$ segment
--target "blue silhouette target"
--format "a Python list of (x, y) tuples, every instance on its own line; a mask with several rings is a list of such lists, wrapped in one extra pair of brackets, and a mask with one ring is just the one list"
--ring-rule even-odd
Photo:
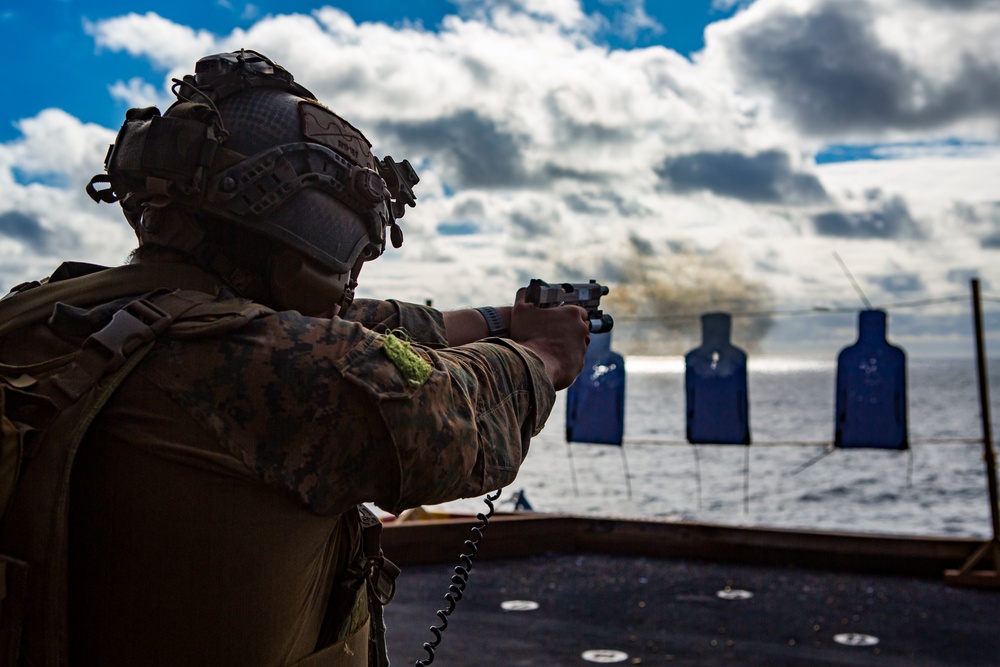
[(726, 313), (707, 313), (702, 316), (702, 345), (685, 355), (685, 374), (687, 421), (687, 441), (692, 444), (750, 444), (747, 369), (747, 354), (730, 342), (731, 316)]
[(838, 358), (836, 392), (835, 446), (842, 448), (874, 448), (904, 450), (908, 448), (906, 381), (906, 357), (902, 349), (889, 343), (886, 338), (886, 312), (881, 310), (860, 311), (858, 341), (840, 351)]
[(625, 403), (625, 368), (623, 356), (610, 350), (611, 332), (602, 334), (592, 334), (585, 360), (584, 369), (567, 391), (566, 438), (568, 442), (622, 445), (624, 429)]

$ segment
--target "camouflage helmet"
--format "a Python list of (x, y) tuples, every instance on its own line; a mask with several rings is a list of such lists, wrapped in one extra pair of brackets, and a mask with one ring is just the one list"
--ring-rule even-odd
[[(383, 254), (387, 230), (395, 248), (403, 242), (397, 219), (416, 201), (411, 187), (420, 180), (408, 162), (373, 156), (370, 143), (358, 129), (323, 105), (286, 70), (258, 52), (243, 50), (201, 58), (192, 74), (175, 81), (173, 91), (178, 100), (161, 115), (155, 107), (128, 110), (126, 120), (105, 159), (105, 173), (92, 178), (86, 189), (94, 201), (119, 202), (141, 242), (181, 250), (246, 294), (312, 315), (335, 304), (349, 305), (362, 264)], [(265, 248), (268, 266), (247, 266), (238, 243), (214, 242), (213, 225), (247, 232)]]

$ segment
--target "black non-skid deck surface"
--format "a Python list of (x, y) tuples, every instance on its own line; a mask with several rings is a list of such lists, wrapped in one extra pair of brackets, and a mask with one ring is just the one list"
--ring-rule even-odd
[[(555, 555), (512, 560), (477, 562), (432, 662), (438, 667), (565, 666), (596, 664), (582, 657), (588, 650), (597, 664), (795, 667), (872, 665), (881, 667), (1000, 666), (1000, 591), (949, 587), (940, 580), (714, 563), (594, 555)], [(459, 560), (451, 564), (407, 565), (400, 576), (395, 600), (385, 609), (392, 666), (411, 665), (429, 657), (422, 644), (435, 639), (429, 627), (440, 624), (434, 612), (448, 606), (444, 598)], [(504, 601), (537, 602), (536, 610), (504, 611)]]

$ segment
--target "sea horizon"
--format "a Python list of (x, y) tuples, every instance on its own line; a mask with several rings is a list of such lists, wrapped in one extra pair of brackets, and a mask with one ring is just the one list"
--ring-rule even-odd
[[(907, 401), (909, 444), (908, 450), (832, 450), (836, 360), (807, 355), (753, 355), (747, 360), (752, 445), (688, 445), (685, 438), (684, 360), (682, 356), (627, 355), (625, 428), (622, 446), (565, 442), (565, 392), (560, 392), (546, 425), (534, 439), (519, 474), (497, 502), (498, 510), (513, 511), (513, 498), (520, 493), (535, 512), (701, 522), (731, 525), (889, 534), (988, 537), (991, 530), (975, 358), (910, 358), (907, 362)], [(474, 514), (486, 509), (478, 497), (425, 508), (432, 512)], [(993, 388), (1000, 382), (1000, 360), (988, 365)], [(991, 392), (992, 414), (1000, 410), (997, 392)]]

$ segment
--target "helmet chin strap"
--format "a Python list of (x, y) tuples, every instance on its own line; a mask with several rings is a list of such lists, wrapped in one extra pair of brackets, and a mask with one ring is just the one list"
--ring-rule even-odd
[(358, 284), (357, 279), (361, 271), (363, 265), (366, 260), (359, 257), (351, 271), (350, 275), (350, 279), (344, 290), (344, 296), (341, 303), (341, 312), (345, 312), (351, 305), (355, 297), (355, 289)]

